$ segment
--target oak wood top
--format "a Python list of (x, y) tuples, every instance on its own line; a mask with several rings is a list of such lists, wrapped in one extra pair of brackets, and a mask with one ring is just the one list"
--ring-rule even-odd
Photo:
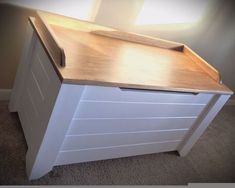
[[(116, 30), (100, 26), (89, 23), (52, 14), (39, 12), (41, 16), (48, 25), (55, 35), (57, 40), (64, 51), (65, 55), (66, 66), (64, 67), (57, 64), (53, 64), (62, 82), (73, 84), (84, 84), (93, 85), (112, 86), (130, 88), (173, 91), (217, 93), (232, 94), (232, 91), (224, 85), (219, 83), (213, 76), (217, 72), (206, 66), (200, 66), (200, 62), (196, 62), (189, 51), (180, 51), (169, 49), (156, 46), (140, 44), (125, 40), (94, 34), (95, 31), (105, 31), (106, 35)], [(35, 24), (34, 29), (38, 30)], [(172, 43), (170, 46), (178, 43)], [(212, 75), (208, 74), (213, 71)], [(40, 37), (40, 32), (38, 32), (39, 36)]]

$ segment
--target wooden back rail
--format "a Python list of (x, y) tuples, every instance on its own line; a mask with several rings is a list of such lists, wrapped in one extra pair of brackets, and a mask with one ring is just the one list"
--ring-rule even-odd
[(119, 31), (110, 31), (98, 30), (94, 30), (96, 31), (91, 31), (92, 34), (94, 34), (108, 37), (112, 38), (119, 39), (136, 43), (153, 46), (157, 47), (162, 48), (179, 51), (182, 51), (184, 47), (184, 45), (182, 44), (169, 41), (152, 37), (147, 36), (134, 33), (131, 33)]

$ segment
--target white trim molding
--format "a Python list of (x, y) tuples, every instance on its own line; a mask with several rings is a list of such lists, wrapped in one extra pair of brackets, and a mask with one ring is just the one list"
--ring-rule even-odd
[(10, 100), (11, 92), (13, 90), (9, 89), (0, 89), (0, 101), (6, 100)]

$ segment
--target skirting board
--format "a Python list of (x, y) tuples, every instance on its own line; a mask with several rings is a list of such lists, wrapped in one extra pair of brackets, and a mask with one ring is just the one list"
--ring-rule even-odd
[(234, 105), (235, 105), (235, 99), (229, 99), (225, 105), (231, 105), (229, 106)]
[(0, 89), (0, 101), (10, 100), (11, 91), (13, 90), (9, 89)]
[[(9, 89), (0, 89), (0, 101), (9, 100), (10, 100), (11, 92), (13, 90)], [(229, 99), (225, 105), (235, 105), (235, 99)]]

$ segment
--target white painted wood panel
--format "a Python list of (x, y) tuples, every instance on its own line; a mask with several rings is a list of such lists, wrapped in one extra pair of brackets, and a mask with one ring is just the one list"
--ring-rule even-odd
[(25, 36), (25, 42), (23, 48), (23, 52), (20, 61), (17, 71), (11, 96), (9, 104), (9, 108), (10, 112), (16, 112), (20, 108), (19, 106), (21, 102), (21, 98), (23, 95), (23, 94), (25, 83), (26, 82), (30, 63), (33, 61), (31, 61), (33, 54), (34, 50), (36, 41), (36, 35), (31, 26), (29, 22), (28, 23), (27, 30)]
[(108, 119), (107, 118), (101, 119), (73, 119), (70, 128), (68, 135), (86, 134), (105, 133), (129, 132), (143, 131), (160, 130), (185, 129), (189, 129), (192, 125), (196, 118), (197, 117), (183, 117), (177, 118), (173, 117), (173, 118), (169, 117), (165, 118), (160, 118), (154, 117), (156, 118), (143, 118), (129, 119), (131, 118), (121, 119), (114, 118)]
[(31, 84), (29, 88), (32, 88), (31, 91), (33, 97), (41, 117), (47, 117), (45, 122), (44, 123), (46, 126), (52, 110), (52, 108), (48, 108), (48, 106), (53, 106), (60, 87), (61, 83), (48, 58), (45, 53), (43, 48), (40, 43), (41, 42), (38, 42), (35, 49), (36, 53), (33, 59), (34, 60), (33, 62), (30, 70), (31, 72), (30, 76)]
[(35, 131), (39, 134), (41, 133), (36, 130), (34, 129), (38, 129), (38, 125), (40, 125), (39, 116), (38, 112), (35, 106), (35, 104), (29, 91), (27, 87), (24, 97), (22, 98), (22, 102), (23, 108), (22, 108), (25, 114), (27, 120), (27, 124), (21, 125), (24, 126), (25, 126), (30, 135), (28, 140), (26, 139), (28, 141), (27, 143), (29, 148), (33, 147), (33, 145), (35, 138), (35, 134), (34, 136)]
[(176, 150), (176, 149), (179, 144), (179, 142), (166, 142), (164, 143), (152, 143), (142, 144), (130, 145), (122, 146), (110, 147), (104, 148), (90, 149), (75, 151), (60, 152), (55, 163), (55, 165), (59, 165), (66, 164), (83, 162), (101, 160), (107, 159), (124, 157), (131, 156), (146, 154), (162, 152), (168, 151), (172, 151)]
[(39, 115), (39, 113), (42, 114), (44, 109), (42, 108), (41, 107), (44, 102), (46, 95), (46, 93), (42, 92), (40, 87), (37, 81), (37, 79), (34, 75), (32, 71), (30, 70), (28, 77), (29, 79), (27, 84), (26, 87), (29, 93), (32, 95), (34, 103), (35, 103), (35, 108), (36, 108), (38, 112), (38, 117)]
[(32, 134), (31, 128), (30, 125), (30, 120), (28, 119), (29, 117), (27, 113), (25, 112), (25, 108), (23, 108), (27, 105), (23, 104), (24, 99), (21, 99), (22, 105), (18, 107), (18, 114), (21, 124), (24, 134), (27, 144), (28, 146), (32, 140), (31, 138)]
[(160, 142), (176, 140), (178, 141), (182, 140), (185, 135), (187, 132), (187, 130), (179, 130), (175, 131), (156, 131), (136, 132), (118, 133), (96, 134), (91, 134), (71, 136), (67, 136), (62, 147), (61, 151), (68, 150), (75, 150), (91, 148), (104, 147), (123, 145), (137, 144), (153, 142)]
[(33, 59), (34, 63), (32, 63), (32, 65), (31, 69), (33, 73), (37, 79), (41, 89), (43, 93), (48, 93), (48, 89), (53, 90), (57, 87), (57, 83), (60, 82), (60, 81), (53, 67), (44, 50), (41, 44), (38, 42), (35, 49), (36, 53), (36, 54)]
[[(45, 54), (44, 50), (41, 45), (39, 41), (37, 40), (32, 56), (31, 64), (29, 64), (29, 68), (27, 73), (28, 77), (25, 83), (22, 100), (20, 104), (19, 112), (19, 116), (28, 116), (26, 117), (21, 117), (21, 119), (28, 119), (24, 121), (26, 123), (22, 123), (22, 127), (28, 127), (23, 129), (26, 135), (30, 131), (30, 135), (31, 140), (27, 139), (28, 146), (33, 143), (39, 145), (40, 143), (40, 138), (42, 138), (46, 130), (47, 126), (53, 107), (57, 95), (61, 84), (51, 64), (48, 60), (48, 58)], [(46, 77), (46, 73), (39, 70), (41, 69), (32, 69), (39, 64), (38, 55), (40, 55), (45, 67), (47, 67), (46, 72), (47, 70), (50, 80), (46, 82), (46, 81), (39, 78)], [(24, 112), (20, 113), (22, 109)], [(54, 85), (51, 88), (50, 85)], [(30, 136), (25, 136), (28, 138)], [(45, 88), (44, 90), (41, 88)]]
[(29, 179), (35, 179), (39, 178), (44, 175), (51, 170), (54, 165), (54, 163), (61, 147), (73, 116), (76, 108), (78, 104), (83, 90), (83, 86), (66, 84), (62, 84), (59, 91), (54, 105), (53, 106), (53, 110), (49, 117), (49, 122), (47, 123), (47, 127), (46, 131), (43, 136), (40, 140), (41, 141), (41, 145), (37, 147), (31, 148), (27, 151), (26, 162), (27, 172)]
[(113, 87), (93, 86), (86, 86), (82, 100), (106, 101), (135, 102), (152, 102), (156, 103), (160, 102), (169, 103), (196, 103), (207, 104), (207, 103), (211, 98), (211, 94), (206, 94), (200, 93), (196, 94), (188, 93), (172, 92), (162, 91), (158, 91), (127, 89), (121, 89), (117, 87)]
[(105, 102), (83, 101), (79, 103), (79, 107), (76, 113), (75, 118), (129, 118), (152, 117), (172, 117), (193, 116), (197, 116), (201, 112), (205, 105), (179, 104), (174, 104), (142, 103), (138, 103), (132, 102), (134, 103), (120, 102)]
[(229, 99), (230, 95), (223, 95), (215, 94), (213, 98), (208, 104), (204, 110), (200, 115), (197, 120), (188, 133), (183, 141), (177, 149), (177, 150), (181, 156), (185, 156), (191, 149), (193, 145), (197, 142), (200, 137), (204, 132), (211, 122), (227, 101)]
[[(24, 74), (28, 75), (27, 79), (26, 77), (23, 84), (21, 93), (18, 94), (22, 96), (18, 100), (18, 105), (17, 105), (19, 117), (20, 118), (25, 137), (29, 148), (30, 147), (31, 147), (34, 138), (33, 135), (33, 127), (35, 123), (35, 118), (39, 117), (37, 113), (35, 117), (35, 104), (33, 104), (34, 100), (33, 102), (31, 91), (33, 91), (36, 89), (34, 88), (33, 87), (33, 81), (31, 73), (30, 66), (34, 61), (33, 62), (33, 57), (34, 57), (36, 53), (35, 49), (32, 53), (30, 57), (30, 61), (28, 62), (27, 67), (25, 67)], [(34, 44), (34, 50), (35, 48), (36, 44), (36, 40)]]
[[(48, 124), (61, 84), (61, 83), (42, 47), (38, 38), (34, 34), (35, 40), (34, 47), (29, 61), (27, 65), (24, 70), (24, 75), (27, 75), (26, 79), (21, 81), (22, 86), (21, 97), (18, 102), (18, 107), (17, 109), (21, 122), (26, 139), (28, 147), (26, 158), (27, 173), (30, 179), (35, 160), (38, 156), (39, 149), (42, 145), (43, 140), (48, 128)], [(44, 72), (40, 70), (39, 63), (39, 55), (41, 59), (41, 63), (46, 67)], [(51, 79), (46, 82), (43, 78), (47, 76)], [(42, 167), (37, 169), (38, 173)]]

